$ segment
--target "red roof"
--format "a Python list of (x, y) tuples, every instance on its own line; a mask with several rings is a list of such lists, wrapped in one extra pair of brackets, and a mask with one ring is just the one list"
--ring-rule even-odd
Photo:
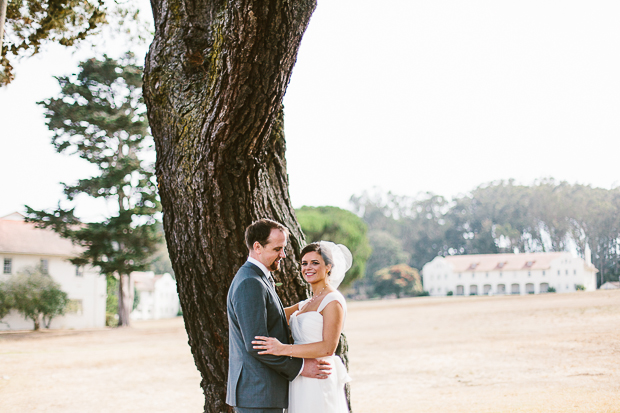
[(52, 255), (50, 256), (73, 257), (79, 254), (79, 248), (74, 245), (69, 240), (62, 238), (56, 233), (47, 229), (36, 228), (34, 224), (25, 222), (23, 215), (14, 213), (0, 218), (0, 253), (7, 254)]
[(453, 267), (455, 272), (477, 272), (500, 271), (511, 271), (527, 269), (530, 270), (544, 270), (550, 268), (551, 262), (569, 253), (565, 252), (548, 252), (546, 253), (525, 253), (515, 254), (511, 253), (503, 254), (456, 255), (452, 256), (446, 256), (445, 258)]

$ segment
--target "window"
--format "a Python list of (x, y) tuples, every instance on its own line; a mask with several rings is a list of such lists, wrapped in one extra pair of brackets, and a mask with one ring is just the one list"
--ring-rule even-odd
[(472, 273), (472, 278), (475, 278), (475, 273)]
[(559, 269), (557, 272), (557, 275), (561, 275), (561, 271)]
[(544, 276), (546, 275), (546, 274), (544, 270), (542, 272), (543, 277)]
[(48, 260), (44, 259), (42, 259), (40, 260), (40, 264), (41, 272), (44, 274), (49, 274), (49, 265)]
[(532, 272), (528, 271), (528, 277), (531, 277), (531, 273)]
[(567, 270), (565, 270), (565, 274), (568, 275), (569, 275), (569, 271)]
[(500, 279), (501, 278), (503, 274), (502, 273), (501, 271), (499, 274)]
[(540, 293), (546, 293), (548, 292), (549, 284), (547, 283), (541, 283), (540, 286)]
[(458, 276), (458, 278), (461, 278), (461, 273), (459, 273)]
[(486, 276), (487, 279), (489, 277), (489, 273), (487, 271)]
[(12, 274), (12, 259), (10, 258), (5, 258), (4, 260), (3, 273), (6, 274)]
[(79, 266), (76, 265), (75, 268), (76, 269), (75, 276), (78, 277), (83, 277), (84, 273), (83, 271), (83, 267)]
[(577, 271), (575, 269), (573, 272), (574, 275), (577, 275)]

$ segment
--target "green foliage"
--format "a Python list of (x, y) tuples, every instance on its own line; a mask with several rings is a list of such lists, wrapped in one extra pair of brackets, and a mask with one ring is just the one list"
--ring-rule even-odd
[(547, 293), (556, 293), (556, 289), (553, 287), (549, 286), (547, 290)]
[(309, 207), (305, 206), (295, 211), (298, 221), (309, 243), (324, 240), (347, 246), (353, 255), (353, 265), (342, 282), (342, 286), (350, 285), (355, 280), (363, 276), (365, 271), (366, 262), (371, 252), (370, 246), (368, 241), (366, 224), (357, 216), (349, 211), (334, 207)]
[(375, 230), (369, 232), (369, 240), (372, 250), (370, 257), (367, 262), (366, 270), (366, 274), (374, 274), (381, 269), (394, 265), (409, 263), (409, 254), (404, 251), (401, 241), (388, 232), (384, 231)]
[(152, 255), (158, 247), (161, 240), (155, 217), (160, 208), (152, 165), (146, 164), (138, 156), (145, 151), (149, 136), (145, 108), (142, 98), (142, 68), (134, 62), (133, 56), (127, 55), (124, 61), (118, 62), (105, 56), (102, 60), (90, 59), (81, 63), (78, 75), (57, 78), (62, 89), (59, 96), (39, 103), (44, 106), (49, 129), (53, 131), (52, 143), (59, 153), (75, 154), (95, 165), (100, 170), (98, 175), (80, 180), (74, 185), (64, 185), (64, 191), (68, 201), (74, 201), (75, 197), (82, 194), (111, 201), (117, 206), (117, 213), (100, 222), (88, 223), (81, 222), (74, 214), (74, 209), (58, 208), (52, 212), (34, 210), (26, 206), (29, 221), (36, 223), (38, 227), (49, 228), (83, 248), (81, 255), (71, 260), (74, 265), (90, 264), (97, 267), (108, 277), (114, 274), (125, 276), (133, 272), (147, 269)]
[[(364, 194), (350, 198), (353, 209), (368, 225), (372, 249), (381, 248), (373, 242), (373, 234), (380, 232), (388, 233), (402, 245), (402, 252), (409, 255), (408, 265), (419, 269), (436, 256), (467, 254), (487, 254), (518, 251), (527, 252), (564, 251), (571, 245), (576, 245), (578, 253), (584, 258), (588, 246), (592, 252), (592, 262), (599, 270), (599, 284), (617, 280), (620, 275), (620, 187), (609, 190), (545, 179), (528, 186), (515, 184), (514, 180), (493, 182), (480, 186), (467, 194), (448, 201), (442, 197), (428, 193), (413, 197), (400, 197), (390, 193)], [(388, 239), (377, 243), (389, 245)], [(372, 255), (368, 265), (374, 265)]]
[(10, 293), (6, 282), (0, 282), (0, 320), (9, 314), (10, 310), (13, 308), (14, 304), (13, 296)]
[(579, 291), (585, 291), (585, 286), (581, 284), (576, 284), (575, 287), (576, 290)]
[(59, 284), (52, 280), (50, 276), (42, 273), (41, 268), (27, 268), (10, 277), (6, 284), (7, 291), (12, 297), (12, 307), (20, 313), (27, 319), (31, 319), (34, 323), (34, 329), (39, 330), (41, 320), (48, 329), (51, 322), (54, 317), (64, 314), (68, 301), (68, 297), (66, 293), (61, 290)]
[(400, 264), (378, 270), (372, 277), (373, 279), (372, 285), (373, 289), (372, 296), (378, 297), (392, 296), (401, 297), (423, 295), (423, 291), (421, 278), (417, 270), (405, 264)]
[(448, 291), (446, 295), (449, 296), (453, 296), (454, 295), (453, 291)]
[(106, 287), (107, 291), (106, 308), (106, 326), (116, 327), (118, 324), (118, 320), (117, 316), (118, 312), (118, 285), (119, 281), (115, 277), (111, 276), (107, 276), (106, 279), (107, 286)]
[(64, 46), (72, 46), (94, 33), (106, 22), (106, 8), (103, 0), (9, 0), (6, 13), (5, 35), (0, 60), (0, 85), (7, 84), (13, 79), (12, 66), (9, 59), (9, 55), (16, 57), (27, 54), (32, 55), (38, 53), (43, 45), (49, 42), (57, 43)]

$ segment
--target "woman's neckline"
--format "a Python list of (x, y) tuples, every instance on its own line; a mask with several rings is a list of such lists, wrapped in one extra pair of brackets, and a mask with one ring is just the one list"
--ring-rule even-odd
[(339, 290), (335, 290), (327, 293), (321, 300), (318, 305), (317, 310), (303, 311), (301, 310), (303, 309), (299, 309), (294, 313), (297, 313), (297, 315), (314, 312), (318, 313), (322, 315), (318, 310), (320, 307), (322, 303), (326, 298), (328, 296), (331, 294), (339, 292), (337, 291)]

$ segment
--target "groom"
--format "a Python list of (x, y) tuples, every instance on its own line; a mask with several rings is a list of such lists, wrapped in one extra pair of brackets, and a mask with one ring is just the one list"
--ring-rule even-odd
[(255, 336), (268, 336), (277, 338), (281, 343), (290, 343), (288, 326), (284, 308), (275, 290), (275, 285), (270, 271), (279, 270), (280, 261), (285, 257), (285, 249), (289, 232), (284, 226), (272, 220), (262, 219), (253, 223), (246, 229), (245, 239), (249, 252), (248, 260), (238, 271), (231, 284), (227, 299), (227, 308), (229, 327), (229, 367), (226, 403), (234, 407), (237, 413), (282, 413), (284, 408), (288, 408), (288, 383), (301, 374), (306, 377), (323, 379), (328, 377), (331, 368), (327, 362), (314, 359), (301, 359), (283, 356), (265, 355), (258, 355), (251, 342)]

